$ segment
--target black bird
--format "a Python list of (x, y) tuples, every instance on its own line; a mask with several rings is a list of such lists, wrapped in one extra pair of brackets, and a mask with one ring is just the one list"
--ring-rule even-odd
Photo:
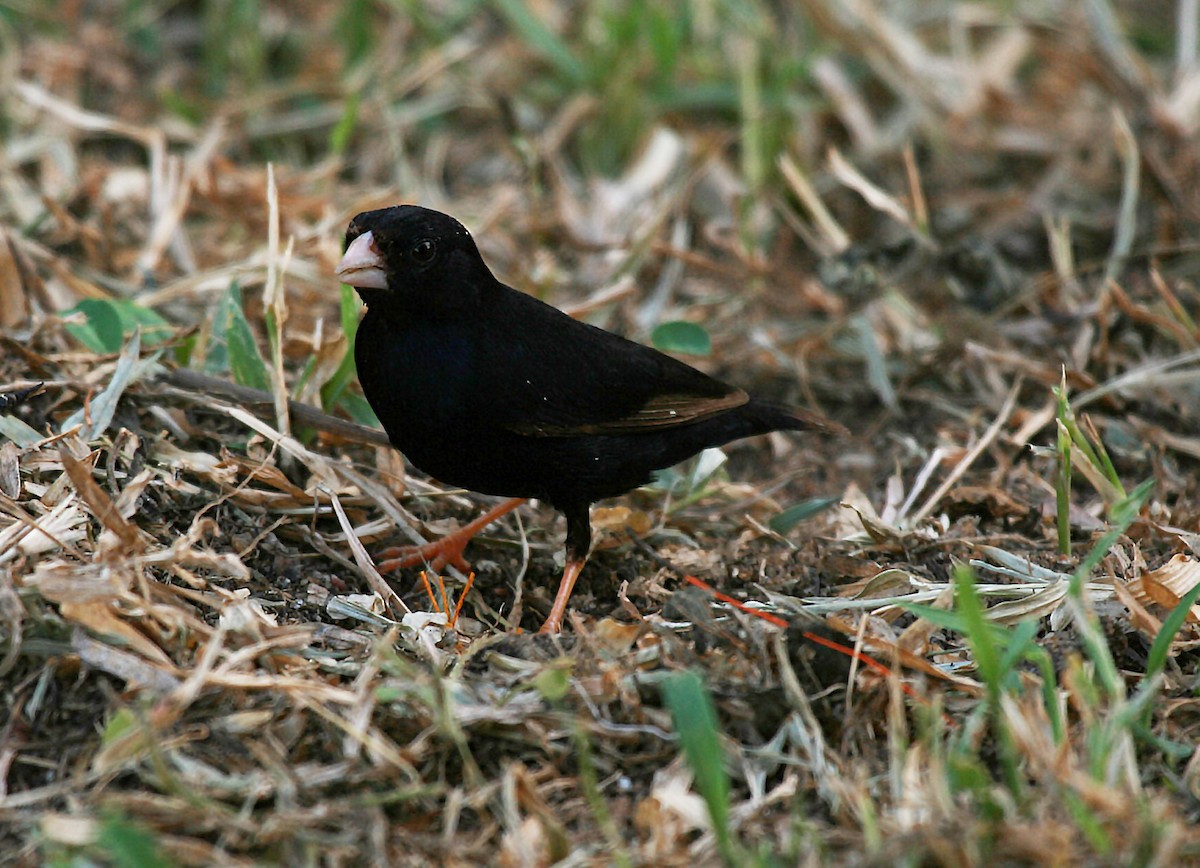
[(488, 494), (514, 497), (450, 539), (422, 548), (421, 555), (459, 562), (467, 536), (528, 497), (548, 502), (566, 517), (566, 568), (543, 632), (558, 632), (573, 585), (588, 557), (591, 541), (590, 504), (649, 482), (652, 471), (673, 465), (706, 448), (774, 430), (837, 430), (841, 427), (806, 411), (761, 401), (660, 352), (575, 320), (557, 309), (498, 281), (487, 267), (466, 227), (448, 215), (416, 206), (404, 205), (360, 213), (348, 225), (345, 254), (335, 274), (358, 291), (367, 308), (356, 337), (355, 357), (362, 390), (392, 442), (417, 468), (446, 483)]

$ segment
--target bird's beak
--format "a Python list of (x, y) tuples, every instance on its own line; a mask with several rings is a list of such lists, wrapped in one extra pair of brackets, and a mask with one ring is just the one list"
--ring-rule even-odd
[(353, 287), (367, 289), (387, 289), (388, 285), (383, 256), (375, 244), (372, 232), (367, 231), (357, 237), (349, 246), (335, 270), (336, 276), (343, 282)]

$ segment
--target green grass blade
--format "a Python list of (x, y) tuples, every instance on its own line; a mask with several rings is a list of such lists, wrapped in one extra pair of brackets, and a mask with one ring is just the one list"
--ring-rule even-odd
[(1057, 443), (1058, 465), (1055, 482), (1056, 500), (1056, 517), (1057, 535), (1059, 554), (1069, 555), (1071, 550), (1070, 525), (1071, 455), (1071, 437), (1065, 424), (1060, 417), (1057, 426)]
[(956, 608), (963, 618), (964, 631), (971, 645), (979, 675), (988, 687), (989, 695), (998, 695), (1002, 671), (1000, 654), (992, 632), (993, 625), (987, 621), (984, 607), (975, 587), (973, 570), (964, 565), (957, 565), (954, 571), (953, 578), (955, 589)]
[(1137, 516), (1150, 494), (1155, 484), (1153, 479), (1147, 479), (1137, 486), (1126, 499), (1113, 505), (1110, 516), (1114, 526), (1101, 537), (1076, 568), (1072, 575), (1069, 593), (1076, 598), (1080, 596), (1084, 583), (1112, 547)]
[(566, 44), (537, 17), (523, 0), (494, 0), (495, 6), (521, 38), (536, 52), (544, 58), (574, 87), (581, 87), (587, 79), (585, 67)]
[(1145, 678), (1152, 678), (1161, 672), (1165, 666), (1171, 642), (1182, 627), (1200, 595), (1200, 585), (1197, 585), (1183, 595), (1177, 605), (1173, 607), (1156, 635), (1148, 655)]
[(674, 674), (663, 683), (664, 699), (669, 709), (687, 761), (694, 774), (696, 787), (706, 804), (721, 854), (728, 864), (735, 864), (732, 841), (728, 826), (730, 798), (728, 777), (723, 765), (723, 751), (720, 743), (714, 706), (699, 676), (690, 670)]
[[(1171, 610), (1154, 639), (1147, 658), (1146, 670), (1143, 680), (1148, 682), (1157, 677), (1165, 667), (1171, 643), (1183, 625), (1200, 595), (1200, 585), (1197, 585), (1184, 594), (1179, 603)], [(1140, 722), (1142, 726), (1148, 728), (1154, 711), (1153, 705), (1147, 705), (1141, 716)]]

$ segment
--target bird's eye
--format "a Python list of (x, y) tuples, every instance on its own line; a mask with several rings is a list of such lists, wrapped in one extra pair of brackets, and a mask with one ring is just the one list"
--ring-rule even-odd
[(423, 239), (415, 244), (410, 252), (411, 258), (416, 262), (422, 264), (427, 264), (433, 261), (437, 252), (437, 244), (431, 239)]

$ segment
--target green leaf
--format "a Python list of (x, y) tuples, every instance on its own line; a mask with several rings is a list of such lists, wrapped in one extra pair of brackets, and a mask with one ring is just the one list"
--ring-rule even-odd
[(121, 350), (127, 336), (140, 326), (145, 342), (151, 343), (169, 338), (173, 334), (174, 328), (155, 311), (126, 299), (81, 299), (81, 301), (62, 315), (69, 318), (81, 314), (85, 322), (67, 322), (64, 326), (66, 331), (95, 353), (113, 354)]
[(127, 337), (137, 329), (141, 329), (143, 343), (150, 344), (168, 339), (172, 336), (175, 330), (173, 326), (154, 310), (143, 306), (129, 300), (118, 300), (113, 302), (122, 326), (123, 337)]
[(337, 405), (344, 396), (346, 387), (356, 372), (354, 353), (355, 342), (359, 319), (359, 306), (355, 291), (349, 286), (341, 285), (341, 324), (347, 340), (346, 352), (332, 376), (322, 387), (320, 391), (322, 405), (327, 411)]
[(340, 307), (340, 317), (343, 330), (352, 349), (360, 320), (359, 315), (360, 307), (356, 291), (349, 285), (341, 284)]
[(690, 670), (671, 674), (663, 683), (662, 690), (687, 761), (694, 775), (696, 788), (706, 803), (720, 851), (728, 864), (737, 864), (733, 857), (733, 846), (728, 827), (729, 805), (729, 780), (723, 765), (723, 751), (720, 743), (715, 710), (710, 697), (699, 675)]
[(571, 673), (569, 665), (552, 665), (542, 670), (533, 680), (533, 685), (544, 699), (554, 702), (563, 698), (570, 691), (571, 683)]
[(114, 815), (106, 817), (100, 826), (97, 838), (97, 843), (111, 859), (111, 864), (125, 868), (157, 868), (171, 865), (163, 856), (156, 837), (146, 829), (119, 816)]
[(342, 395), (339, 405), (345, 409), (353, 421), (366, 426), (376, 428), (381, 427), (378, 419), (369, 404), (363, 396), (352, 392), (347, 392)]
[(177, 366), (186, 368), (191, 366), (191, 360), (199, 342), (199, 337), (195, 332), (179, 340), (174, 345), (172, 353), (174, 361)]
[(839, 503), (841, 499), (840, 495), (807, 499), (791, 506), (769, 520), (768, 525), (771, 530), (779, 534), (786, 534), (802, 522)]
[(85, 323), (68, 323), (64, 326), (68, 332), (91, 350), (98, 353), (113, 353), (118, 351), (123, 343), (123, 336), (119, 317), (112, 302), (98, 299), (84, 299), (66, 313), (83, 313), (86, 318)]
[(242, 308), (240, 285), (234, 280), (223, 298), (218, 310), (213, 332), (215, 342), (219, 332), (224, 336), (229, 368), (236, 383), (266, 391), (270, 391), (270, 379), (268, 369), (255, 340), (252, 330)]
[(107, 721), (101, 734), (101, 745), (110, 746), (126, 736), (137, 724), (136, 718), (128, 709), (118, 708)]
[(212, 375), (223, 374), (229, 370), (229, 362), (227, 346), (227, 324), (231, 316), (228, 311), (231, 300), (228, 292), (220, 298), (212, 318), (211, 328), (203, 347), (202, 359), (203, 359), (202, 369), (204, 373)]
[(651, 335), (652, 344), (661, 351), (703, 356), (709, 356), (712, 351), (712, 343), (708, 332), (700, 325), (685, 321), (672, 321), (660, 325), (654, 329)]

